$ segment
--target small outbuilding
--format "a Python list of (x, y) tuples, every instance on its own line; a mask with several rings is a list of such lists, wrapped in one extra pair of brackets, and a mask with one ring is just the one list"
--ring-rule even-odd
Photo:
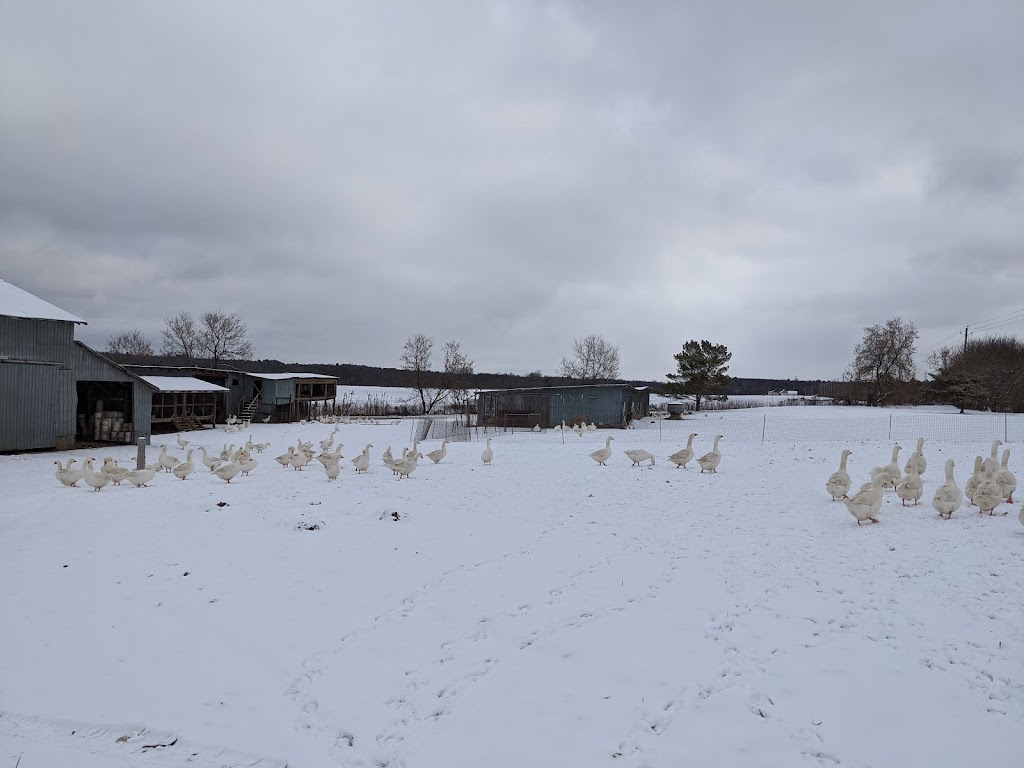
[(249, 399), (243, 399), (243, 415), (258, 420), (268, 419), (274, 422), (286, 422), (313, 418), (336, 403), (337, 391), (337, 377), (309, 372), (251, 373), (244, 374), (253, 381)]
[(228, 392), (227, 388), (197, 378), (185, 376), (146, 376), (140, 377), (155, 389), (152, 398), (151, 421), (153, 425), (161, 425), (166, 429), (177, 431), (185, 431), (215, 425), (217, 421), (218, 407), (218, 396)]
[(478, 425), (483, 426), (506, 427), (534, 427), (548, 428), (564, 422), (569, 425), (581, 422), (593, 423), (601, 427), (624, 428), (633, 420), (647, 415), (650, 405), (650, 391), (646, 388), (638, 388), (628, 384), (587, 385), (487, 390), (477, 393)]

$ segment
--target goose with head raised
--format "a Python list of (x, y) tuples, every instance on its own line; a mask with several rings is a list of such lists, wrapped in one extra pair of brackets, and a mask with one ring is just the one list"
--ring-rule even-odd
[(481, 459), (484, 465), (490, 465), (495, 455), (491, 446), (491, 439), (489, 436), (486, 440), (486, 446), (481, 455)]
[(1016, 489), (1017, 483), (1015, 475), (1008, 467), (1010, 453), (1009, 449), (1004, 449), (1000, 467), (995, 474), (994, 478), (999, 487), (1004, 500), (1008, 503), (1013, 504), (1012, 494)]
[(416, 449), (409, 452), (403, 460), (393, 463), (392, 468), (400, 481), (403, 478), (409, 478), (412, 473), (418, 467), (418, 460), (422, 455)]
[(843, 501), (851, 515), (857, 520), (858, 527), (862, 522), (869, 521), (873, 524), (878, 523), (877, 515), (881, 508), (883, 500), (883, 493), (881, 484), (882, 478), (876, 475), (872, 479), (872, 481), (864, 486), (851, 498)]
[(357, 474), (362, 474), (368, 471), (370, 464), (370, 449), (374, 447), (372, 444), (368, 443), (357, 457), (351, 460)]
[(97, 473), (93, 471), (94, 458), (89, 458), (84, 463), (84, 479), (86, 483), (98, 492), (110, 482), (110, 478), (102, 472)]
[(849, 498), (848, 494), (851, 484), (851, 479), (847, 471), (847, 459), (853, 453), (846, 448), (842, 453), (838, 470), (830, 475), (826, 483), (826, 491), (832, 496), (832, 500)]
[(871, 473), (872, 478), (879, 477), (882, 488), (889, 488), (894, 489), (900, 482), (902, 475), (898, 462), (898, 457), (901, 446), (897, 444), (893, 447), (891, 462), (886, 466), (872, 468)]
[(448, 443), (447, 439), (444, 439), (439, 449), (437, 449), (426, 454), (426, 457), (432, 460), (436, 464), (437, 464), (446, 457), (446, 446)]
[(912, 464), (916, 464), (918, 474), (923, 475), (926, 469), (927, 463), (923, 455), (924, 438), (918, 438), (916, 450), (909, 458), (904, 468), (904, 473), (910, 474), (910, 469)]
[(901, 481), (897, 486), (895, 490), (897, 495), (901, 498), (903, 506), (906, 506), (906, 502), (912, 500), (916, 506), (923, 493), (923, 484), (920, 476), (918, 472), (918, 466), (915, 452), (908, 463), (910, 471)]
[(724, 436), (720, 434), (714, 438), (712, 451), (699, 458), (698, 462), (701, 467), (701, 474), (706, 471), (716, 473), (722, 457), (719, 448), (719, 442)]
[(945, 461), (945, 482), (936, 488), (932, 501), (932, 506), (943, 519), (951, 519), (953, 513), (961, 507), (963, 495), (956, 483), (954, 477), (954, 460), (950, 458)]
[(964, 495), (968, 498), (970, 507), (975, 505), (974, 499), (977, 489), (983, 478), (983, 471), (984, 463), (981, 456), (976, 456), (974, 463), (973, 473), (966, 483), (964, 491)]
[(239, 457), (237, 462), (241, 475), (246, 477), (256, 468), (258, 463), (257, 459), (253, 458), (249, 452), (245, 450)]
[(184, 480), (194, 471), (194, 464), (192, 460), (193, 450), (195, 449), (189, 449), (187, 453), (186, 461), (175, 466), (172, 470), (173, 474), (179, 479)]
[(67, 461), (67, 466), (62, 467), (59, 461), (53, 462), (57, 466), (56, 475), (57, 479), (64, 485), (68, 487), (77, 487), (76, 483), (83, 479), (85, 474), (84, 468), (73, 468), (71, 465), (77, 461), (73, 458)]
[(998, 449), (1002, 446), (1002, 442), (1000, 440), (996, 440), (992, 443), (990, 457), (984, 461), (985, 468), (991, 468), (994, 475), (999, 469), (1000, 465), (998, 453)]
[(166, 445), (161, 445), (161, 452), (158, 458), (157, 463), (168, 473), (181, 462), (177, 457), (167, 453)]
[(979, 507), (979, 512), (993, 515), (995, 510), (1003, 500), (1000, 488), (994, 477), (994, 471), (990, 464), (986, 464), (983, 468), (983, 477), (974, 494), (974, 503)]
[(627, 456), (633, 462), (632, 466), (639, 466), (642, 462), (650, 460), (650, 467), (655, 467), (655, 456), (649, 451), (642, 449), (629, 449), (624, 451)]
[(597, 450), (589, 454), (591, 458), (601, 466), (606, 466), (606, 462), (612, 456), (611, 442), (615, 439), (609, 435), (606, 439), (605, 447)]
[(669, 460), (676, 464), (677, 468), (686, 468), (689, 461), (693, 459), (694, 455), (694, 451), (692, 446), (694, 438), (698, 436), (698, 433), (691, 433), (688, 437), (687, 443), (685, 447), (669, 456)]
[(180, 433), (176, 437), (176, 442), (179, 447), (184, 450), (190, 445), (190, 441), (183, 439)]

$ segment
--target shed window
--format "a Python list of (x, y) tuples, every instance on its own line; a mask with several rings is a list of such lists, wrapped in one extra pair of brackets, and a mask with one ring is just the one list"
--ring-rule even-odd
[(232, 385), (234, 386), (238, 386), (239, 384), (239, 379), (237, 378), (233, 378), (232, 381)]

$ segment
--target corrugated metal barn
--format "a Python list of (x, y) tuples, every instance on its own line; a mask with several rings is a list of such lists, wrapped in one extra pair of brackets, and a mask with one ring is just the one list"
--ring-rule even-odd
[(149, 437), (149, 417), (152, 388), (140, 379), (74, 339), (74, 326), (85, 321), (5, 281), (0, 280), (0, 451), (50, 449), (66, 450), (73, 447), (77, 439), (106, 442), (132, 442), (138, 437)]
[(603, 427), (625, 428), (631, 420), (645, 416), (649, 409), (649, 390), (637, 388), (627, 384), (603, 384), (596, 385), (526, 388), (482, 391), (477, 394), (478, 424), (482, 426), (511, 427), (532, 427), (536, 425), (546, 428), (565, 422), (568, 426), (583, 421)]

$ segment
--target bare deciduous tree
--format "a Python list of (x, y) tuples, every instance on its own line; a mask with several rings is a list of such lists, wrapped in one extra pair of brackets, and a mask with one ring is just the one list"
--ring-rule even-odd
[(218, 367), (220, 361), (228, 359), (245, 359), (252, 356), (253, 348), (249, 340), (246, 323), (235, 313), (230, 314), (219, 312), (206, 312), (201, 315), (199, 326), (199, 346), (214, 368)]
[(244, 359), (252, 356), (253, 350), (244, 321), (235, 313), (230, 314), (219, 312), (204, 312), (197, 321), (189, 312), (181, 312), (173, 317), (165, 319), (165, 325), (162, 331), (163, 341), (162, 354), (186, 357), (191, 365), (196, 365), (199, 359), (210, 360), (215, 369), (223, 359)]
[(155, 354), (153, 346), (147, 337), (139, 329), (130, 329), (110, 336), (107, 342), (107, 352), (111, 353), (138, 356), (151, 356)]
[(445, 346), (445, 356), (444, 367), (445, 377), (444, 386), (448, 392), (448, 397), (451, 403), (457, 410), (468, 413), (470, 395), (469, 390), (470, 382), (469, 378), (474, 372), (474, 363), (461, 350), (459, 342), (449, 341)]
[(185, 357), (191, 365), (195, 365), (197, 353), (200, 346), (200, 332), (195, 320), (189, 312), (179, 312), (178, 314), (164, 320), (165, 325), (161, 332), (163, 337), (162, 354)]
[(581, 339), (574, 339), (572, 355), (562, 358), (560, 366), (562, 374), (569, 378), (590, 382), (619, 378), (619, 354), (618, 347), (610, 343), (600, 335), (590, 334)]
[(848, 372), (849, 378), (863, 386), (868, 406), (885, 404), (899, 386), (913, 380), (916, 371), (914, 362), (915, 346), (918, 332), (914, 323), (894, 317), (882, 325), (875, 325), (865, 328), (863, 340), (855, 348), (855, 356)]
[(424, 334), (415, 334), (408, 338), (404, 345), (400, 360), (402, 367), (413, 374), (413, 388), (417, 390), (421, 403), (422, 413), (428, 413), (427, 381), (430, 368), (434, 339)]
[(431, 360), (435, 339), (424, 334), (416, 334), (406, 339), (400, 359), (402, 367), (412, 373), (412, 387), (416, 390), (423, 414), (431, 413), (437, 406), (450, 402), (461, 409), (466, 406), (468, 400), (469, 377), (473, 372), (473, 361), (463, 354), (459, 342), (448, 341), (444, 348), (444, 372), (431, 372)]

